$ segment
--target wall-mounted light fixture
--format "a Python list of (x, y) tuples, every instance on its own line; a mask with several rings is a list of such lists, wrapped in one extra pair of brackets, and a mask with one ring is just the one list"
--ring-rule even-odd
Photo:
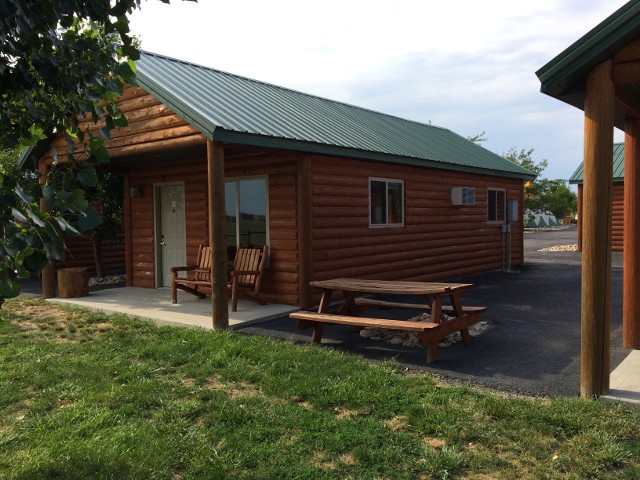
[(142, 197), (143, 195), (143, 190), (142, 185), (136, 185), (130, 187), (130, 197)]

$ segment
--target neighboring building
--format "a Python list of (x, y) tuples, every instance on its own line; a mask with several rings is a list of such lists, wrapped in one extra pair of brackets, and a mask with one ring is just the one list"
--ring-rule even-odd
[[(612, 215), (611, 219), (612, 227), (612, 250), (619, 251), (623, 251), (624, 221), (624, 143), (615, 143), (613, 149), (613, 175), (612, 179), (613, 183), (612, 196)], [(581, 221), (583, 190), (583, 180), (584, 166), (582, 163), (569, 179), (569, 184), (577, 184), (578, 192), (578, 233), (580, 241), (581, 239), (582, 225)], [(579, 240), (579, 250), (581, 247)]]
[[(119, 104), (129, 119), (129, 126), (114, 130), (109, 145), (112, 165), (125, 173), (125, 237), (127, 285), (152, 288), (170, 285), (169, 268), (195, 260), (199, 243), (208, 243), (209, 214), (207, 157), (213, 144), (224, 163), (227, 244), (230, 258), (238, 245), (269, 244), (271, 257), (263, 281), (264, 298), (269, 302), (308, 306), (318, 300), (307, 283), (315, 278), (350, 277), (385, 279), (442, 280), (505, 267), (505, 223), (510, 223), (511, 265), (523, 264), (523, 182), (535, 177), (528, 171), (446, 129), (407, 120), (256, 81), (144, 51), (137, 64), (138, 86), (127, 88)], [(67, 152), (63, 137), (50, 142), (61, 157)], [(39, 149), (41, 162), (51, 163), (51, 152)]]

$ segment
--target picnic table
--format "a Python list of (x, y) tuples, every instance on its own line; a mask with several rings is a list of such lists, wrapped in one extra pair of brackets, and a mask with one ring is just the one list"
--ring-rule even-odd
[[(309, 282), (311, 286), (322, 289), (322, 295), (317, 312), (293, 312), (289, 317), (296, 319), (298, 328), (313, 328), (312, 342), (321, 343), (325, 323), (350, 325), (359, 328), (365, 327), (415, 331), (421, 344), (427, 347), (427, 364), (437, 360), (438, 342), (448, 334), (459, 331), (465, 344), (471, 343), (468, 327), (479, 320), (479, 314), (486, 311), (486, 307), (466, 307), (461, 304), (460, 293), (472, 288), (473, 284), (374, 280), (344, 278)], [(414, 309), (429, 312), (431, 321), (424, 322), (366, 317), (362, 316), (370, 306), (385, 309), (397, 308), (402, 309)], [(383, 294), (387, 296), (417, 296), (421, 301), (414, 303), (402, 301), (382, 300), (361, 295)], [(342, 292), (344, 300), (335, 313), (329, 313), (332, 297), (336, 291)], [(446, 300), (449, 305), (442, 304)]]

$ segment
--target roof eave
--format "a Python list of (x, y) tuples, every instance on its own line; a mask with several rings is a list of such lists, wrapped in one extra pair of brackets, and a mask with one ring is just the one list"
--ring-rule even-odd
[(637, 37), (640, 26), (640, 2), (629, 2), (622, 7), (537, 71), (536, 73), (541, 83), (541, 92), (583, 109), (583, 105), (577, 105), (565, 98), (566, 94), (575, 89), (583, 91), (584, 87), (582, 82), (587, 73), (600, 63), (606, 60), (622, 47)]
[(251, 146), (319, 154), (338, 156), (400, 164), (432, 168), (440, 170), (448, 170), (526, 180), (534, 180), (536, 175), (517, 172), (499, 170), (460, 165), (433, 160), (401, 156), (380, 152), (356, 149), (334, 145), (322, 144), (291, 139), (258, 135), (252, 133), (231, 131), (217, 128), (213, 135), (212, 140), (230, 144)]

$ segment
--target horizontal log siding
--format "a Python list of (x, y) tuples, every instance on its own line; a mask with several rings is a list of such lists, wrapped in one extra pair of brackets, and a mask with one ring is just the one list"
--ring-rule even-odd
[(612, 250), (617, 251), (623, 251), (624, 223), (624, 182), (617, 182), (613, 184), (612, 195)]
[[(624, 223), (624, 182), (614, 182), (612, 190), (612, 251), (623, 251)], [(578, 245), (580, 250), (582, 247), (581, 243), (582, 239), (581, 231), (582, 229), (582, 207), (584, 206), (580, 204), (578, 214)], [(583, 185), (579, 183), (578, 188), (578, 201), (582, 203), (583, 195), (582, 197)]]
[[(405, 279), (428, 281), (440, 281), (489, 270), (501, 269), (503, 265), (502, 252), (502, 236), (499, 225), (487, 222), (487, 187), (507, 189), (507, 200), (517, 199), (522, 210), (522, 184), (520, 180), (363, 161), (314, 156), (312, 168), (314, 278), (318, 280), (341, 276), (392, 280)], [(404, 180), (405, 192), (405, 225), (401, 227), (369, 227), (369, 177), (375, 177)], [(451, 206), (451, 188), (456, 186), (476, 187), (476, 204), (472, 206)], [(523, 234), (522, 223), (512, 223), (512, 266), (523, 264)]]
[[(153, 169), (135, 169), (130, 172), (130, 185), (142, 185), (144, 196), (131, 198), (132, 230), (133, 286), (155, 288), (155, 235), (153, 221), (153, 193), (155, 184), (184, 182), (185, 191), (187, 246), (187, 259), (189, 263), (196, 261), (199, 243), (208, 243), (207, 226), (207, 183), (206, 160), (202, 158), (186, 164), (161, 166)], [(297, 280), (297, 260), (295, 186), (295, 156), (282, 157), (263, 157), (259, 159), (235, 160), (225, 160), (225, 177), (244, 177), (269, 176), (269, 200), (270, 262), (263, 279), (263, 297), (270, 303), (282, 303), (296, 305), (298, 301)]]
[(296, 211), (296, 155), (282, 154), (273, 154), (251, 159), (231, 159), (225, 161), (225, 177), (231, 178), (242, 177), (268, 176), (268, 184), (270, 257), (268, 266), (264, 273), (262, 287), (263, 297), (267, 302), (297, 305), (299, 301), (298, 282), (297, 224)]
[[(205, 140), (198, 130), (193, 127), (158, 100), (139, 87), (127, 87), (118, 103), (129, 122), (128, 126), (113, 129), (110, 133), (111, 140), (105, 143), (113, 157), (119, 156), (128, 152), (144, 151), (145, 146), (174, 140), (187, 137), (204, 144)], [(64, 134), (60, 134), (51, 142), (51, 147), (56, 149), (57, 154), (62, 160), (69, 150)], [(89, 130), (92, 134), (99, 135), (98, 129), (104, 127), (104, 122), (100, 122), (96, 125), (86, 119), (82, 124), (84, 130)], [(52, 153), (48, 150), (43, 157), (48, 163), (52, 162)], [(77, 144), (76, 155), (84, 151), (82, 144)]]
[[(55, 268), (86, 267), (89, 272), (94, 273), (96, 271), (93, 247), (93, 243), (90, 238), (82, 237), (66, 237), (65, 241), (67, 249), (64, 262), (56, 261), (54, 264)], [(115, 244), (108, 240), (102, 240), (102, 250), (103, 264), (105, 273), (122, 273), (125, 269), (125, 254), (124, 245), (122, 242)]]

